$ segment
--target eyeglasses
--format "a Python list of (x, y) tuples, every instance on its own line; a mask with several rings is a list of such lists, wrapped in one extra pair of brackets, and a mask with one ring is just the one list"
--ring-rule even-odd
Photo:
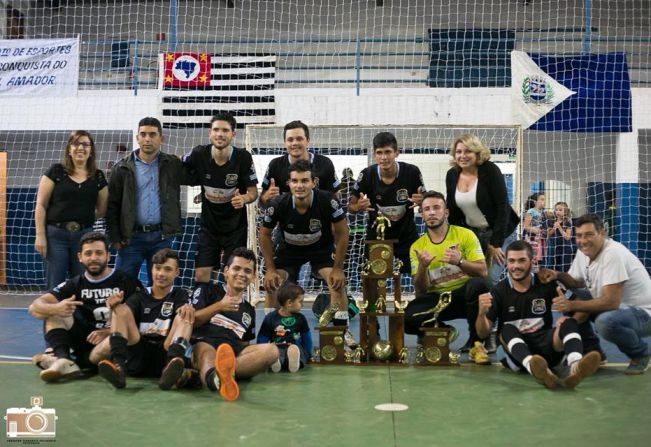
[(88, 149), (92, 148), (92, 144), (89, 142), (76, 142), (71, 145), (78, 147), (82, 147), (86, 149)]

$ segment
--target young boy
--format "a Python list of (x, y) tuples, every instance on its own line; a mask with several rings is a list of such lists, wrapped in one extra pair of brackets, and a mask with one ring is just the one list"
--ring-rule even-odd
[(279, 359), (271, 366), (272, 372), (288, 371), (292, 373), (296, 372), (303, 367), (311, 355), (313, 344), (309, 327), (306, 317), (301, 313), (304, 297), (304, 291), (300, 286), (288, 282), (278, 289), (277, 298), (280, 308), (266, 315), (258, 334), (257, 339), (257, 344), (268, 343), (276, 343), (280, 354)]

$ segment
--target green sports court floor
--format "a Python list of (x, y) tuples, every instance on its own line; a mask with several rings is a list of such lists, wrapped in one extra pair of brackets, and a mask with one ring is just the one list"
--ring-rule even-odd
[[(642, 376), (626, 377), (621, 372), (626, 364), (608, 347), (609, 364), (574, 390), (546, 390), (529, 376), (510, 372), (497, 365), (487, 367), (465, 364), (457, 368), (429, 368), (330, 366), (314, 365), (295, 374), (264, 374), (241, 384), (240, 400), (226, 403), (216, 394), (204, 390), (160, 391), (154, 381), (130, 378), (126, 390), (115, 390), (96, 376), (68, 383), (46, 384), (40, 381), (37, 369), (23, 359), (42, 348), (39, 322), (31, 319), (22, 308), (0, 308), (0, 411), (12, 407), (30, 408), (30, 396), (44, 396), (44, 408), (54, 408), (58, 417), (54, 441), (43, 445), (70, 446), (175, 446), (179, 445), (252, 446), (500, 446), (523, 445), (602, 446), (651, 446), (651, 371)], [(399, 403), (408, 406), (408, 410), (397, 412), (377, 411), (374, 406), (386, 403)], [(8, 445), (21, 445), (1, 437)]]

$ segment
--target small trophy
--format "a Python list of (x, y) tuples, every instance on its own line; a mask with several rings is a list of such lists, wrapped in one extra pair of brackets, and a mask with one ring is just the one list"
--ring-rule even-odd
[(344, 340), (344, 335), (347, 328), (346, 326), (332, 326), (328, 327), (323, 326), (315, 328), (319, 331), (320, 348), (319, 349), (319, 359), (321, 364), (343, 364), (350, 360), (350, 355), (346, 355)]
[[(453, 329), (445, 327), (439, 327), (438, 320), (440, 313), (451, 304), (452, 296), (452, 292), (447, 291), (440, 294), (438, 303), (432, 308), (423, 312), (415, 313), (414, 316), (433, 314), (431, 319), (424, 321), (420, 329), (423, 335), (422, 350), (417, 356), (417, 366), (458, 366), (458, 357), (455, 353), (451, 353), (449, 347), (450, 339), (453, 333)], [(425, 326), (431, 322), (434, 326)]]

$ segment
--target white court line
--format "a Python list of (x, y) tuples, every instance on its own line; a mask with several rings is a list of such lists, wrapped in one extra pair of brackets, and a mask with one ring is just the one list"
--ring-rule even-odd
[(25, 311), (29, 308), (20, 307), (22, 308), (8, 307), (0, 307), (0, 310), (25, 310)]
[(31, 361), (32, 358), (31, 357), (27, 357), (10, 355), (0, 355), (0, 359), (20, 360), (27, 360)]

